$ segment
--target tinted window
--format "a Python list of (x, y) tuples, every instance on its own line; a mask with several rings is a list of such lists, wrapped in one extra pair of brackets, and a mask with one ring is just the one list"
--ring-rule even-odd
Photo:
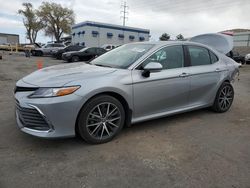
[(206, 65), (211, 64), (210, 59), (209, 52), (206, 48), (195, 46), (190, 46), (188, 47), (190, 56), (191, 64), (193, 66)]
[(69, 46), (68, 45), (67, 50), (73, 51), (77, 51), (83, 48), (83, 47), (75, 45), (76, 46)]
[(64, 47), (64, 45), (62, 44), (54, 44), (54, 47)]
[(45, 48), (52, 47), (52, 44), (47, 44), (45, 47)]
[(211, 63), (214, 63), (218, 61), (218, 57), (212, 52), (210, 50)]
[(101, 48), (98, 48), (97, 51), (98, 55), (99, 54), (105, 53), (105, 50)]
[(158, 51), (152, 55), (143, 63), (142, 67), (151, 62), (158, 62), (163, 65), (163, 69), (170, 69), (179, 68), (184, 66), (184, 59), (183, 50), (182, 46), (170, 46), (172, 47), (167, 47), (162, 49)]
[(94, 48), (90, 48), (86, 50), (87, 53), (91, 53), (92, 54), (96, 53), (96, 49)]

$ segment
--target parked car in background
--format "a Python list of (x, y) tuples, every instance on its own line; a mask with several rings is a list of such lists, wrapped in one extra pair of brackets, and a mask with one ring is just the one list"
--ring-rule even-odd
[(112, 50), (112, 49), (116, 48), (116, 46), (111, 44), (106, 44), (102, 46), (102, 48), (108, 51)]
[(91, 47), (89, 48), (85, 48), (79, 51), (66, 52), (62, 54), (62, 59), (69, 62), (86, 61), (90, 61), (95, 58), (107, 52), (105, 49), (96, 47)]
[(246, 54), (245, 58), (245, 62), (246, 64), (250, 64), (250, 54)]
[[(215, 37), (224, 39), (219, 46), (216, 39), (215, 48), (196, 42), (183, 41), (149, 42), (134, 43), (126, 44), (107, 53), (95, 59), (88, 64), (80, 63), (48, 67), (37, 71), (25, 77), (17, 82), (15, 91), (16, 107), (16, 121), (22, 131), (35, 136), (48, 138), (65, 137), (79, 135), (86, 141), (93, 144), (98, 144), (108, 142), (122, 130), (123, 126), (135, 123), (198, 109), (210, 107), (216, 112), (220, 113), (228, 111), (233, 103), (234, 95), (234, 90), (231, 83), (239, 71), (239, 64), (224, 55), (230, 51), (232, 46), (227, 47), (224, 37), (215, 33)], [(98, 50), (98, 48), (89, 48), (85, 50)], [(204, 38), (200, 37), (198, 41), (204, 42)]]
[(71, 45), (69, 46), (68, 46), (62, 49), (57, 50), (53, 50), (52, 52), (52, 56), (58, 59), (62, 59), (62, 54), (66, 52), (77, 51), (78, 51), (82, 49), (86, 47), (82, 46), (76, 45)]
[(235, 51), (231, 51), (226, 55), (231, 58), (238, 63), (245, 64), (245, 57), (239, 54), (240, 53)]
[(32, 55), (35, 56), (51, 55), (52, 55), (52, 51), (54, 54), (56, 50), (57, 51), (66, 47), (63, 43), (49, 43), (45, 45), (34, 49), (32, 50), (31, 51)]

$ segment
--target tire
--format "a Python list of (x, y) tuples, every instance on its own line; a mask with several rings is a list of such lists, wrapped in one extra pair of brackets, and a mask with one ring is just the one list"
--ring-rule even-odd
[(212, 108), (215, 112), (221, 113), (225, 112), (229, 110), (233, 102), (234, 96), (234, 90), (231, 84), (226, 82), (224, 82), (220, 87), (218, 91), (217, 92), (215, 100), (213, 105)]
[(32, 56), (36, 56), (36, 53), (33, 49), (31, 52)]
[(80, 60), (79, 56), (74, 56), (71, 58), (71, 62), (78, 62)]
[(43, 56), (43, 52), (41, 51), (36, 51), (36, 55), (39, 56)]
[(94, 144), (100, 144), (108, 142), (112, 140), (122, 129), (124, 125), (125, 119), (125, 112), (123, 107), (121, 103), (115, 98), (111, 96), (107, 95), (101, 95), (91, 99), (91, 100), (86, 103), (80, 112), (77, 123), (79, 134), (87, 143)]
[(61, 54), (57, 54), (56, 57), (56, 59), (61, 60), (62, 59), (62, 55)]

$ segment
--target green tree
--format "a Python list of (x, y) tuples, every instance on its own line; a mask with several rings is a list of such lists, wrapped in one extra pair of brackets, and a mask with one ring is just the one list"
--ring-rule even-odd
[(61, 37), (63, 33), (70, 34), (71, 32), (71, 25), (74, 24), (75, 18), (73, 10), (66, 7), (62, 7), (60, 4), (47, 2), (43, 2), (38, 11), (37, 14), (43, 22), (45, 26), (44, 28), (46, 37), (47, 36), (54, 36), (57, 42), (59, 42)]
[(182, 34), (180, 34), (176, 36), (176, 40), (184, 40), (184, 38)]
[(37, 16), (36, 14), (36, 10), (33, 9), (33, 5), (30, 3), (22, 3), (23, 9), (19, 9), (18, 12), (18, 14), (23, 16), (23, 23), (26, 29), (26, 35), (27, 39), (29, 39), (32, 44), (36, 42), (37, 35), (39, 31), (43, 28), (43, 25), (41, 21)]
[(168, 41), (170, 39), (170, 35), (166, 33), (163, 33), (159, 38), (160, 41)]

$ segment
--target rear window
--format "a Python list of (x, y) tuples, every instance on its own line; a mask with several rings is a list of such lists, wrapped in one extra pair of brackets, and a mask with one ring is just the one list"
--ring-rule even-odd
[(191, 65), (194, 66), (208, 65), (211, 64), (209, 51), (205, 48), (197, 46), (188, 46), (189, 53), (190, 55)]
[(210, 53), (211, 63), (213, 63), (218, 62), (218, 58), (213, 52), (209, 51)]
[(54, 44), (54, 47), (64, 47), (64, 45), (62, 44)]

